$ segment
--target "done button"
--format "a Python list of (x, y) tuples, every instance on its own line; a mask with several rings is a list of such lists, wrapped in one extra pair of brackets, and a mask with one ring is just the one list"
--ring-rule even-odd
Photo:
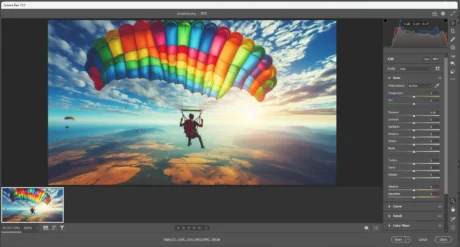
[(435, 242), (438, 243), (450, 243), (452, 242), (452, 238), (449, 236), (438, 236), (435, 238)]

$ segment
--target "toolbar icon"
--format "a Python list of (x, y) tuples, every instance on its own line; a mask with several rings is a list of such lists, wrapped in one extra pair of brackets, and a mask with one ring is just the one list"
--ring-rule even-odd
[(455, 36), (451, 38), (450, 41), (451, 42), (452, 42), (457, 38)]
[(432, 16), (438, 16), (438, 13), (435, 11), (433, 11), (432, 14)]
[(364, 226), (364, 230), (368, 231), (369, 230), (369, 226)]
[(455, 207), (451, 207), (451, 212), (453, 212), (453, 214), (456, 210), (456, 208)]
[(456, 26), (456, 20), (450, 20), (450, 26)]
[(453, 68), (450, 72), (450, 74), (454, 74), (455, 72), (455, 70)]
[(454, 28), (451, 28), (450, 31), (452, 34), (455, 34), (456, 32)]
[(443, 10), (441, 13), (441, 16), (445, 16), (445, 12)]
[(451, 203), (449, 204), (456, 204), (456, 198), (450, 198), (449, 202)]
[(456, 50), (456, 49), (455, 45), (451, 45), (450, 48), (452, 50)]
[(454, 61), (450, 61), (450, 65), (455, 66), (456, 65)]
[(450, 218), (450, 222), (454, 222), (456, 220), (456, 216), (451, 216)]

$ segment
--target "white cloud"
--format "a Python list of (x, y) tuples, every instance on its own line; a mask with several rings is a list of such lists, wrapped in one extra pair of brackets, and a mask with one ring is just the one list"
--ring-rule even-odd
[(256, 22), (250, 21), (243, 21), (243, 23), (234, 31), (239, 31), (243, 36), (244, 37), (249, 37), (253, 39), (256, 37), (257, 33), (258, 25)]
[[(117, 113), (135, 115), (140, 115), (141, 113), (136, 112), (118, 107), (110, 105), (101, 104), (101, 103), (83, 99), (79, 99), (82, 103), (82, 107), (86, 110), (104, 111), (105, 112)], [(79, 108), (79, 105), (74, 107)]]
[(73, 52), (71, 47), (69, 43), (59, 38), (51, 36), (48, 36), (48, 44), (50, 48), (57, 48), (69, 54), (72, 54)]
[(83, 65), (84, 66), (86, 62), (87, 59), (86, 52), (80, 48), (79, 47), (75, 53), (75, 57), (76, 61), (79, 65)]
[(60, 98), (60, 101), (64, 102), (69, 103), (73, 101), (74, 101), (74, 99), (63, 95), (62, 95), (58, 98)]
[(91, 34), (95, 34), (99, 32), (107, 32), (107, 31), (115, 29), (115, 27), (110, 21), (104, 20), (77, 20), (79, 21), (75, 21), (76, 25), (84, 29)]
[(63, 71), (68, 70), (71, 66), (72, 63), (68, 60), (68, 58), (52, 52), (48, 52), (48, 63), (53, 65), (57, 67), (61, 70)]
[(80, 100), (84, 105), (86, 107), (100, 107), (101, 105), (100, 103), (91, 101), (90, 100), (80, 99)]
[(274, 34), (274, 33), (279, 26), (281, 26), (282, 22), (283, 21), (261, 21), (261, 27), (264, 28), (262, 33), (262, 37), (266, 37), (266, 36)]
[(66, 86), (65, 86), (61, 88), (63, 88), (63, 89), (71, 93), (81, 94), (83, 93), (79, 91), (72, 87)]
[[(56, 36), (54, 35), (56, 35), (54, 31), (50, 32), (49, 31), (48, 40), (48, 46), (50, 50), (55, 49), (63, 52), (71, 56), (72, 56), (73, 60), (76, 64), (84, 66), (85, 63), (87, 58), (86, 57), (86, 52), (82, 49), (78, 47), (74, 47), (73, 49), (70, 43)], [(54, 28), (49, 22), (48, 26), (48, 30), (54, 30)], [(61, 26), (68, 27), (63, 24), (59, 25)]]
[(120, 92), (120, 91), (113, 89), (115, 90), (112, 90), (110, 91), (112, 96), (119, 98), (123, 100), (125, 100), (129, 98), (129, 96)]
[(54, 28), (49, 22), (48, 24), (48, 35), (52, 35), (54, 32)]
[(85, 85), (86, 85), (84, 81), (80, 80), (79, 79), (76, 83), (77, 86), (81, 87), (85, 87)]
[(133, 25), (137, 22), (134, 20), (127, 20), (125, 23), (128, 24)]
[(75, 22), (77, 26), (78, 26), (84, 29), (89, 32), (89, 33), (94, 34), (97, 32), (97, 28), (94, 24), (93, 21), (85, 20), (79, 20)]
[[(286, 25), (279, 25), (279, 22), (275, 21), (261, 21), (261, 27), (265, 27), (262, 34), (268, 34), (257, 40), (257, 43), (262, 45), (267, 48), (267, 53), (272, 56), (273, 59), (279, 73), (280, 77), (284, 76), (283, 72), (287, 72), (291, 68), (291, 64), (296, 61), (303, 59), (307, 54), (308, 45), (315, 39), (318, 34), (329, 30), (336, 23), (333, 21), (328, 23), (324, 21), (295, 21)], [(272, 49), (272, 41), (276, 48), (277, 49)], [(274, 27), (277, 31), (271, 31)]]
[[(86, 91), (84, 95), (91, 98), (110, 101), (122, 104), (124, 108), (125, 107), (129, 106), (130, 108), (139, 109), (139, 104), (144, 103), (140, 99), (134, 98), (122, 92), (122, 89), (132, 93), (134, 92), (125, 89), (130, 88), (129, 84), (135, 84), (135, 81), (141, 80), (143, 79), (125, 79), (120, 81), (113, 81), (103, 88), (102, 90), (98, 91), (91, 85), (86, 87)], [(143, 96), (142, 94), (138, 94), (136, 95)]]
[(71, 84), (63, 78), (59, 76), (56, 76), (57, 80), (55, 81), (48, 80), (48, 86), (50, 87), (59, 88), (64, 90), (71, 94), (75, 94), (74, 93), (78, 94), (82, 94), (82, 92), (78, 90)]

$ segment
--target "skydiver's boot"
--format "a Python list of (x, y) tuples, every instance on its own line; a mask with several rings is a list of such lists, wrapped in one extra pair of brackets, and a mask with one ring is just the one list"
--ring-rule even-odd
[(188, 146), (191, 146), (192, 145), (191, 140), (191, 138), (188, 138)]
[(200, 135), (198, 135), (196, 136), (200, 139), (199, 140), (201, 147), (202, 148), (204, 149), (206, 147), (204, 147), (202, 139)]

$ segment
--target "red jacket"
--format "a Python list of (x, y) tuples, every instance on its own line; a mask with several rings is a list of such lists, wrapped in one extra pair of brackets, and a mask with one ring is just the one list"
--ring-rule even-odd
[(197, 129), (196, 128), (197, 126), (202, 127), (203, 127), (203, 123), (199, 123), (193, 120), (187, 119), (185, 122), (180, 124), (180, 127), (184, 126), (184, 131), (187, 137), (195, 137), (197, 133)]

